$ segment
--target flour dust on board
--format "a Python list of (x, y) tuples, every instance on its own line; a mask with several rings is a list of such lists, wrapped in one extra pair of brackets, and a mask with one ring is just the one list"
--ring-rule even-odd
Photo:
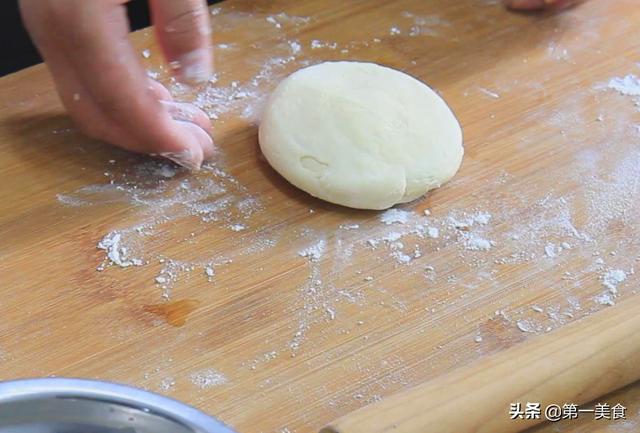
[[(283, 356), (296, 356), (323, 340), (350, 333), (362, 336), (363, 346), (369, 340), (367, 310), (381, 310), (391, 325), (411, 312), (421, 312), (420, 331), (439, 327), (454, 306), (474, 319), (473, 312), (489, 302), (492, 323), (502, 326), (516, 338), (547, 332), (614, 303), (635, 290), (638, 280), (634, 269), (640, 259), (640, 200), (640, 132), (637, 65), (629, 64), (629, 73), (603, 78), (551, 108), (543, 106), (527, 115), (570, 143), (581, 142), (588, 133), (599, 145), (579, 149), (562, 178), (549, 187), (541, 193), (533, 190), (528, 180), (504, 171), (493, 171), (479, 180), (462, 174), (446, 187), (446, 193), (458, 198), (472, 191), (474, 206), (458, 208), (453, 200), (431, 207), (421, 200), (381, 213), (344, 214), (306, 202), (296, 206), (306, 216), (281, 224), (269, 223), (275, 205), (267, 194), (252, 191), (230, 173), (222, 161), (205, 165), (201, 173), (189, 174), (170, 163), (152, 160), (131, 166), (107, 163), (108, 181), (57, 195), (61, 205), (77, 207), (120, 205), (134, 212), (127, 221), (116, 222), (95, 241), (104, 258), (96, 266), (99, 272), (138, 272), (154, 269), (148, 284), (157, 286), (159, 296), (168, 299), (194, 279), (218, 287), (225, 270), (237, 262), (245, 263), (266, 280), (274, 275), (259, 265), (261, 258), (280, 253), (297, 266), (297, 274), (280, 289), (292, 294), (290, 304), (280, 313), (292, 319), (286, 343), (256, 349), (256, 354), (242, 366), (253, 371)], [(239, 49), (232, 39), (217, 43), (218, 71), (205, 87), (193, 90), (170, 79), (166, 69), (150, 69), (148, 74), (169, 84), (176, 98), (194, 102), (206, 111), (216, 125), (239, 121), (249, 124), (257, 122), (268, 92), (288, 73), (323, 59), (375, 60), (375, 46), (391, 38), (453, 38), (458, 24), (433, 15), (422, 15), (407, 11), (394, 18), (394, 25), (369, 38), (344, 40), (304, 39), (302, 31), (314, 22), (310, 17), (252, 13), (216, 8), (212, 13), (215, 28), (222, 33), (256, 22), (259, 36), (243, 58), (246, 76), (232, 76), (224, 69), (225, 57)], [(490, 74), (475, 78), (461, 94), (467, 101), (487, 107), (487, 122), (493, 122), (492, 105), (528, 92), (545, 92), (546, 82), (509, 80)], [(393, 370), (395, 375), (356, 390), (353, 398), (361, 402), (374, 401), (395, 384), (411, 384), (411, 371), (398, 356), (390, 356), (365, 372)], [(628, 108), (617, 113), (585, 111), (586, 101), (593, 97), (629, 100)], [(189, 381), (201, 390), (234, 380), (211, 368), (189, 375)], [(539, 48), (549, 61), (570, 64), (576, 53), (565, 49), (561, 41), (552, 41)], [(544, 291), (550, 294), (529, 305), (502, 303), (508, 292)], [(496, 330), (478, 326), (471, 338), (479, 351), (488, 348)], [(526, 136), (516, 145), (522, 152), (535, 147), (539, 136)], [(211, 232), (232, 240), (229, 249), (217, 250)], [(613, 243), (606, 234), (614, 227), (625, 232), (625, 241)], [(159, 383), (168, 390), (174, 388), (175, 376), (165, 376)], [(471, 160), (465, 170), (474, 171), (482, 162)], [(153, 60), (150, 51), (142, 51), (143, 61)], [(580, 301), (577, 292), (590, 294), (587, 301)], [(294, 38), (287, 36), (292, 29), (301, 31)], [(345, 402), (331, 400), (329, 404), (338, 407)], [(416, 61), (407, 59), (405, 67), (410, 68)], [(498, 128), (483, 139), (491, 140)]]

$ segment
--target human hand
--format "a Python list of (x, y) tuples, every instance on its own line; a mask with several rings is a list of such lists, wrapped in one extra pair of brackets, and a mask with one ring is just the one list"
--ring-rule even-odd
[(504, 0), (505, 4), (510, 8), (516, 10), (530, 10), (553, 9), (557, 10), (567, 8), (575, 5), (585, 0)]
[[(106, 141), (131, 151), (162, 155), (188, 168), (197, 170), (204, 160), (214, 155), (214, 144), (209, 134), (211, 126), (206, 114), (193, 105), (173, 101), (167, 89), (159, 83), (148, 78), (128, 38), (129, 28), (125, 6), (126, 0), (20, 0), (20, 9), (27, 28), (52, 73), (59, 94), (70, 115), (87, 135)], [(209, 14), (205, 0), (150, 0), (153, 20), (160, 45), (175, 74), (183, 81), (193, 83), (206, 81), (212, 72), (212, 57)]]

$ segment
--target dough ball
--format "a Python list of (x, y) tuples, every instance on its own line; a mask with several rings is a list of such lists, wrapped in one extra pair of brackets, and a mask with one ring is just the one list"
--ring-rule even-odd
[(349, 62), (327, 62), (299, 70), (281, 82), (269, 99), (259, 130), (259, 138), (261, 149), (271, 166), (294, 185), (314, 196), (333, 203), (359, 209), (385, 209), (399, 203), (412, 201), (452, 178), (460, 167), (463, 154), (462, 131), (453, 113), (442, 99), (425, 84), (402, 72), (371, 63)]

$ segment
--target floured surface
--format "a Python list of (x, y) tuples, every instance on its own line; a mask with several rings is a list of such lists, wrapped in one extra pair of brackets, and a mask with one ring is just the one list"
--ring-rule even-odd
[[(84, 139), (63, 116), (44, 71), (38, 68), (2, 80), (0, 239), (1, 312), (0, 357), (4, 379), (48, 374), (97, 377), (145, 387), (192, 403), (245, 432), (308, 432), (351, 410), (536, 335), (543, 334), (636, 294), (640, 260), (640, 98), (634, 91), (640, 71), (636, 32), (640, 15), (633, 1), (591, 2), (567, 14), (542, 19), (508, 14), (495, 2), (469, 0), (464, 2), (326, 2), (229, 2), (213, 10), (217, 80), (195, 91), (169, 82), (176, 97), (195, 101), (211, 115), (221, 158), (193, 176), (168, 163), (128, 154)], [(384, 213), (353, 211), (321, 203), (288, 186), (258, 155), (255, 127), (264, 99), (284, 75), (305, 65), (336, 59), (374, 61), (406, 71), (426, 81), (450, 102), (464, 128), (467, 155), (459, 175), (449, 184), (421, 200)], [(167, 80), (148, 31), (134, 37), (150, 75)], [(637, 412), (637, 392), (633, 388), (615, 397)], [(541, 431), (591, 431), (586, 421)], [(638, 424), (632, 417), (616, 431), (637, 431)]]

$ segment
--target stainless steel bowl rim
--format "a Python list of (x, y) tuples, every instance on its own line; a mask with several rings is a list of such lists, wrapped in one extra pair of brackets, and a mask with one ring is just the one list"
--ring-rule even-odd
[(104, 381), (72, 378), (37, 378), (0, 382), (0, 403), (5, 402), (37, 398), (67, 398), (74, 397), (88, 399), (110, 401), (163, 415), (173, 419), (199, 432), (208, 433), (235, 433), (231, 429), (219, 421), (190, 406), (173, 399), (140, 389)]

